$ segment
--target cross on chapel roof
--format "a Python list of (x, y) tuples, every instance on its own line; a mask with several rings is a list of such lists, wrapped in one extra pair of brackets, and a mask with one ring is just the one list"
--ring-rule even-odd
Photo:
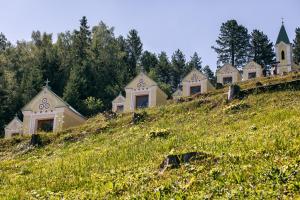
[(48, 87), (50, 82), (48, 79), (45, 81), (46, 85), (44, 86)]

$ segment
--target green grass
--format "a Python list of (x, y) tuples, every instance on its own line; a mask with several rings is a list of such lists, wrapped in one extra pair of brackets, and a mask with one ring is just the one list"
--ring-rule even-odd
[[(145, 121), (135, 125), (131, 124), (131, 115), (125, 114), (114, 119), (107, 121), (100, 115), (90, 120), (83, 126), (55, 134), (41, 135), (48, 144), (43, 147), (28, 149), (27, 145), (29, 138), (18, 138), (0, 141), (0, 198), (5, 199), (159, 199), (291, 199), (300, 198), (300, 96), (300, 91), (282, 91), (262, 94), (251, 95), (242, 100), (237, 100), (227, 103), (223, 94), (216, 94), (198, 98), (192, 101), (183, 103), (171, 103), (166, 106), (146, 110), (148, 116)], [(217, 163), (206, 160), (191, 163), (176, 169), (168, 169), (161, 176), (158, 172), (159, 165), (167, 155), (190, 152), (193, 151), (205, 152), (217, 158)], [(152, 138), (148, 136), (153, 132), (169, 132), (165, 138)]]

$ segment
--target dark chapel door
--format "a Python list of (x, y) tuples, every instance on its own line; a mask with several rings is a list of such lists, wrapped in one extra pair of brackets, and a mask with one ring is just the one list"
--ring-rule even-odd
[(231, 77), (225, 77), (223, 78), (223, 82), (224, 86), (226, 84), (231, 84), (233, 82), (233, 78)]
[(149, 95), (142, 95), (140, 96), (136, 96), (136, 108), (144, 108), (148, 107), (149, 103)]
[(190, 95), (193, 95), (201, 92), (201, 86), (194, 86), (190, 87)]
[(40, 131), (48, 132), (52, 132), (53, 130), (54, 119), (47, 119), (43, 120), (38, 120), (37, 130)]

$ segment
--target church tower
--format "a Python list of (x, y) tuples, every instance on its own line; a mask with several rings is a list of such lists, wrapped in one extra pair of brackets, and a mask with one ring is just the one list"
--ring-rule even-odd
[(281, 74), (291, 72), (292, 70), (292, 62), (293, 64), (292, 55), (292, 45), (289, 40), (287, 33), (284, 26), (284, 25), (283, 21), (277, 38), (277, 39), (275, 47), (276, 55), (276, 60), (278, 63), (277, 70), (277, 74)]

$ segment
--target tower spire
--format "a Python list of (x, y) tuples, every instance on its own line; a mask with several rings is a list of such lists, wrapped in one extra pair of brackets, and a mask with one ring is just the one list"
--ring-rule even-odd
[(276, 44), (280, 44), (278, 43), (283, 42), (287, 44), (290, 44), (290, 42), (285, 28), (283, 18), (282, 19), (282, 24), (277, 38), (276, 43)]

